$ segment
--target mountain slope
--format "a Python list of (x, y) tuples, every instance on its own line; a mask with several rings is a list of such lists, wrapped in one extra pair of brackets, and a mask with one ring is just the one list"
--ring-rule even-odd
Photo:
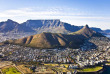
[(81, 43), (82, 45), (84, 38), (85, 37), (78, 35), (69, 35), (57, 33), (40, 33), (42, 34), (38, 34), (27, 37), (21, 39), (15, 40), (9, 40), (8, 43), (16, 44), (28, 46), (32, 47), (41, 48), (50, 48), (65, 47), (78, 48)]
[(105, 37), (99, 33), (96, 32), (92, 30), (86, 25), (85, 27), (78, 31), (72, 34), (68, 34), (54, 33), (49, 33), (43, 32), (43, 33), (30, 36), (20, 39), (14, 40), (10, 40), (3, 43), (9, 43), (22, 45), (27, 46), (39, 48), (52, 48), (63, 47), (78, 48), (79, 48), (80, 45), (83, 44), (84, 40), (90, 37), (95, 37), (93, 36), (100, 37)]
[(4, 22), (0, 22), (0, 32), (33, 32), (35, 31), (30, 28), (24, 25), (20, 25), (19, 23), (15, 22), (12, 20), (8, 19), (8, 20)]
[[(37, 31), (37, 34), (44, 32), (48, 32), (57, 33), (61, 33), (65, 34), (77, 31), (83, 28), (83, 26), (76, 26), (63, 22), (58, 19), (54, 19), (52, 20), (28, 20), (25, 22), (21, 24), (24, 25), (25, 25), (32, 28), (33, 29)], [(104, 31), (99, 28), (92, 27), (91, 29), (97, 32), (103, 33), (102, 32)]]
[(80, 27), (76, 26), (66, 23), (59, 21), (61, 20), (54, 19), (56, 20), (29, 20), (23, 23), (22, 24), (22, 25), (26, 25), (26, 26), (31, 28), (35, 30), (35, 32), (36, 30), (38, 34), (44, 32), (48, 32), (57, 33), (61, 33), (66, 34), (72, 32), (74, 32), (80, 29)]
[[(25, 22), (20, 24), (12, 20), (8, 19), (8, 20), (4, 22), (0, 22), (0, 32), (11, 32), (9, 33), (14, 32), (14, 33), (19, 32), (25, 32), (23, 33), (28, 32), (37, 32), (35, 33), (39, 34), (43, 32), (46, 32), (59, 33), (67, 34), (73, 32), (80, 30), (80, 29), (84, 27), (82, 26), (76, 26), (63, 22), (61, 22), (61, 21), (57, 19), (47, 20), (28, 20)], [(100, 32), (105, 34), (104, 31), (103, 31), (99, 28), (94, 28), (92, 27), (91, 29), (97, 32)]]
[(104, 32), (110, 35), (110, 29), (106, 29), (108, 30), (104, 30)]
[(86, 26), (85, 26), (81, 29), (78, 31), (71, 33), (69, 33), (74, 35), (75, 34), (79, 34), (84, 36), (88, 38), (89, 37), (96, 36), (96, 37), (100, 36), (98, 37), (103, 36), (102, 34), (95, 31), (89, 28), (87, 24)]

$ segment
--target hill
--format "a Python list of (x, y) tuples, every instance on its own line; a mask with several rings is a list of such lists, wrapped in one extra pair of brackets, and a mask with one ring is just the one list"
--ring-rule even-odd
[(69, 34), (78, 35), (82, 35), (88, 38), (91, 37), (95, 36), (94, 37), (96, 36), (97, 37), (102, 37), (103, 35), (102, 34), (95, 31), (91, 29), (90, 29), (88, 25), (85, 25), (83, 28), (78, 31), (71, 33)]
[(96, 36), (99, 37), (105, 37), (99, 33), (96, 32), (92, 30), (86, 25), (86, 26), (82, 28), (82, 29), (74, 33), (70, 34), (53, 33), (51, 33), (43, 32), (43, 33), (30, 36), (20, 39), (14, 40), (5, 41), (4, 43), (7, 44), (5, 43), (17, 44), (31, 47), (40, 48), (53, 48), (66, 47), (75, 48), (79, 48), (80, 45), (83, 44), (84, 40), (90, 37)]
[(38, 34), (26, 37), (21, 39), (15, 40), (9, 40), (8, 43), (17, 44), (31, 47), (42, 48), (54, 48), (65, 47), (78, 48), (80, 44), (82, 44), (84, 39), (83, 36), (77, 35), (69, 35), (57, 33), (40, 33), (42, 34)]

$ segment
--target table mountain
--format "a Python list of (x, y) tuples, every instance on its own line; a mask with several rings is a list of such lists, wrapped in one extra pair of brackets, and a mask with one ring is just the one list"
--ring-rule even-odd
[[(61, 21), (57, 19), (47, 20), (28, 20), (25, 22), (20, 24), (12, 20), (8, 19), (8, 20), (4, 22), (0, 22), (0, 32), (4, 32), (2, 33), (7, 32), (11, 32), (9, 33), (14, 32), (14, 33), (17, 32), (24, 32), (22, 33), (29, 32), (37, 32), (35, 33), (39, 34), (43, 32), (46, 32), (59, 33), (67, 34), (73, 32), (80, 30), (80, 29), (84, 27), (82, 26), (76, 26), (63, 22), (61, 22)], [(91, 29), (95, 31), (103, 33), (103, 30), (99, 29), (101, 28), (96, 28), (92, 27)]]
[(80, 27), (79, 26), (75, 26), (67, 23), (61, 22), (62, 21), (55, 19), (57, 20), (29, 20), (21, 24), (27, 26), (31, 28), (37, 32), (38, 34), (44, 32), (48, 32), (57, 33), (61, 33), (66, 34), (72, 32), (74, 32), (80, 29)]

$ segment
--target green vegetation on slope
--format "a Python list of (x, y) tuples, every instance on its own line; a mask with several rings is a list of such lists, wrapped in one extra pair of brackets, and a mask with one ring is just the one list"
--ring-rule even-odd
[(6, 68), (2, 69), (3, 74), (22, 74), (14, 67), (8, 67), (10, 68)]
[(77, 71), (84, 72), (93, 72), (101, 70), (103, 67), (97, 66), (98, 67), (86, 68), (85, 68)]

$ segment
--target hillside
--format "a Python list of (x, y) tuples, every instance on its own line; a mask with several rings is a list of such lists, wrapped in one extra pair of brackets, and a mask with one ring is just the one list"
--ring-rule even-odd
[(80, 45), (83, 44), (84, 40), (88, 38), (89, 37), (95, 36), (99, 37), (103, 37), (103, 35), (100, 35), (102, 34), (96, 32), (92, 30), (86, 25), (85, 27), (84, 27), (80, 30), (76, 32), (71, 34), (67, 34), (55, 33), (51, 33), (43, 32), (43, 33), (30, 36), (20, 39), (16, 40), (10, 40), (3, 43), (9, 43), (22, 45), (27, 46), (39, 48), (52, 48), (63, 47), (78, 48), (79, 48)]
[(96, 37), (94, 36), (98, 37), (102, 37), (100, 36), (104, 37), (103, 36), (102, 34), (95, 31), (91, 29), (90, 29), (88, 25), (85, 25), (83, 28), (78, 31), (71, 33), (69, 34), (78, 35), (82, 35), (88, 38), (93, 36)]
[(81, 43), (82, 45), (84, 38), (85, 37), (78, 35), (68, 35), (57, 33), (40, 33), (42, 34), (38, 34), (27, 37), (21, 39), (15, 40), (9, 40), (8, 43), (16, 44), (28, 46), (32, 47), (41, 48), (50, 48), (65, 47), (78, 48)]

